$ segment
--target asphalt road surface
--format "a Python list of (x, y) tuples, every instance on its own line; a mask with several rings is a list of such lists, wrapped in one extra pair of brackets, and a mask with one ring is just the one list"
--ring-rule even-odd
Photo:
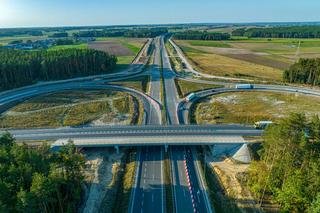
[[(136, 173), (136, 179), (131, 199), (131, 205), (129, 208), (129, 212), (138, 213), (147, 213), (152, 212), (157, 213), (161, 213), (165, 212), (164, 184), (163, 183), (163, 147), (152, 146), (150, 147), (142, 147), (139, 151), (139, 156)], [(154, 48), (154, 59), (149, 72), (151, 74), (150, 79), (149, 95), (161, 105), (160, 88), (160, 66), (161, 64), (159, 51), (159, 37), (153, 40)], [(161, 124), (161, 108), (152, 108), (149, 114), (147, 125), (155, 125), (159, 128)], [(147, 136), (146, 131), (142, 136)], [(149, 126), (143, 127), (149, 129)]]
[[(206, 209), (206, 205), (204, 200), (196, 201), (193, 195), (192, 190), (199, 192), (198, 196), (201, 199), (203, 191), (200, 190), (200, 186), (196, 176), (193, 174), (196, 174), (195, 167), (193, 166), (194, 162), (191, 156), (188, 161), (185, 161), (185, 157), (187, 156), (186, 147), (182, 146), (183, 147), (174, 146), (171, 150), (170, 154), (172, 174), (173, 178), (172, 182), (173, 186), (174, 196), (175, 211), (178, 213), (208, 212)], [(180, 101), (178, 95), (176, 85), (174, 80), (176, 76), (175, 72), (172, 70), (170, 62), (164, 43), (164, 39), (162, 37), (160, 46), (162, 55), (163, 69), (163, 74), (165, 86), (165, 93), (167, 112), (167, 120), (168, 124), (175, 125), (179, 124), (178, 110), (178, 106)], [(192, 186), (189, 185), (186, 168), (188, 168), (189, 174), (192, 174), (190, 181), (192, 181)]]
[(164, 198), (163, 175), (163, 160), (163, 148), (154, 146), (152, 147), (143, 147), (141, 148), (139, 168), (137, 171), (138, 175), (136, 186), (133, 193), (134, 199), (130, 212), (137, 213), (150, 213), (148, 212), (157, 213), (161, 213), (165, 212)]

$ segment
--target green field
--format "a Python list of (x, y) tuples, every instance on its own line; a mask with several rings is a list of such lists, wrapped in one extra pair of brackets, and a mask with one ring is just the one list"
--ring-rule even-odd
[(282, 81), (282, 72), (297, 60), (300, 58), (311, 58), (320, 57), (320, 39), (277, 39), (257, 38), (251, 39), (243, 37), (232, 37), (232, 39), (227, 41), (206, 41), (184, 40), (175, 41), (183, 50), (193, 64), (199, 71), (213, 75), (221, 76), (249, 78), (249, 79), (273, 81)]
[(126, 87), (132, 88), (141, 92), (147, 92), (148, 88), (149, 81), (149, 77), (147, 76), (142, 76), (140, 77), (134, 78), (126, 81), (114, 82), (110, 83), (113, 84), (120, 85)]
[(192, 122), (200, 124), (208, 124), (231, 123), (252, 124), (257, 121), (264, 120), (269, 120), (276, 121), (284, 117), (287, 117), (290, 113), (299, 112), (303, 112), (310, 117), (315, 114), (320, 115), (320, 98), (310, 96), (270, 92), (239, 92), (232, 94), (226, 93), (210, 97), (199, 103), (193, 108)]
[(88, 48), (88, 44), (87, 43), (83, 43), (81, 44), (67, 45), (63, 45), (53, 46), (48, 49), (50, 51), (60, 50), (69, 49), (86, 49)]
[(130, 124), (132, 120), (134, 111), (133, 100), (130, 96), (124, 93), (97, 90), (92, 91), (68, 91), (68, 93), (59, 93), (41, 96), (27, 101), (18, 105), (0, 116), (0, 128), (19, 128), (42, 127), (51, 127), (74, 126), (89, 124), (95, 125), (108, 124)]
[(186, 97), (189, 93), (203, 90), (208, 89), (219, 88), (223, 87), (220, 85), (206, 84), (190, 82), (189, 81), (185, 81), (177, 79), (175, 81), (180, 98)]

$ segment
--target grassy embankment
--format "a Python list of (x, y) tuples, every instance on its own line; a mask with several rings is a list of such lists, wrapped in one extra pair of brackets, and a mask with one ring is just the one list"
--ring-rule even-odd
[(181, 80), (177, 79), (175, 79), (175, 81), (178, 92), (180, 98), (186, 97), (189, 93), (193, 92), (200, 91), (207, 89), (221, 88), (222, 87), (221, 85), (207, 84), (198, 83), (186, 81)]
[(225, 190), (219, 178), (212, 168), (208, 166), (205, 162), (204, 154), (205, 150), (201, 147), (200, 146), (197, 150), (198, 157), (200, 165), (200, 171), (205, 180), (207, 187), (207, 191), (212, 207), (216, 212), (227, 213), (235, 213), (240, 211), (237, 206), (235, 202), (232, 198), (225, 195)]
[(130, 201), (131, 190), (132, 190), (135, 179), (136, 163), (136, 157), (137, 153), (136, 149), (129, 149), (125, 154), (126, 158), (123, 164), (123, 166), (118, 175), (121, 181), (120, 182), (118, 190), (116, 197), (116, 201), (115, 204), (112, 209), (112, 212), (117, 213), (128, 212), (129, 205)]
[(51, 127), (74, 126), (82, 125), (90, 123), (95, 120), (101, 119), (101, 122), (110, 123), (116, 122), (121, 123), (131, 123), (133, 118), (133, 101), (132, 97), (126, 94), (118, 92), (102, 91), (70, 91), (67, 93), (59, 93), (46, 95), (31, 99), (25, 102), (20, 104), (8, 111), (0, 117), (0, 127), (5, 128), (19, 128), (42, 127)]
[(171, 44), (171, 43), (167, 41), (165, 44), (165, 47), (168, 53), (170, 62), (175, 71), (180, 72), (184, 71), (183, 70), (183, 64), (180, 58), (177, 54), (176, 50), (174, 48)]
[[(299, 40), (295, 39), (264, 39), (233, 38), (233, 39), (226, 41), (179, 41), (175, 41), (182, 49), (188, 57), (193, 66), (200, 71), (208, 74), (220, 76), (245, 78), (257, 80), (278, 81), (282, 81), (282, 72), (292, 64), (299, 58), (306, 57), (320, 57), (320, 39), (303, 39)], [(301, 42), (299, 48), (299, 41)]]
[(272, 92), (259, 92), (255, 91), (253, 92), (240, 92), (233, 94), (222, 94), (210, 97), (204, 101), (197, 104), (193, 109), (191, 118), (193, 123), (204, 124), (229, 123), (233, 123), (252, 124), (256, 121), (263, 120), (270, 120), (277, 121), (277, 120), (287, 116), (291, 113), (296, 112), (303, 112), (307, 114), (307, 116), (311, 116), (315, 114), (319, 114), (320, 104), (320, 99), (316, 97), (302, 95), (288, 94)]

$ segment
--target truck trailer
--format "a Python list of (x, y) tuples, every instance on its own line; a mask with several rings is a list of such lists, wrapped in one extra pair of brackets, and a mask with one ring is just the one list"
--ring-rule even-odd
[(195, 93), (191, 93), (184, 99), (188, 102), (192, 100), (196, 97), (196, 94)]
[(254, 88), (252, 84), (237, 84), (236, 87), (236, 89), (253, 89)]
[(257, 121), (259, 122), (255, 122), (254, 127), (257, 129), (264, 129), (268, 127), (270, 125), (274, 123), (271, 121)]

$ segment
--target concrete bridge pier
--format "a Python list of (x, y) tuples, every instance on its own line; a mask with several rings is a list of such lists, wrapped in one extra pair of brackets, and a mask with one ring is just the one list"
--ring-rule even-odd
[(167, 154), (168, 149), (168, 145), (166, 143), (165, 147), (165, 151)]
[(119, 154), (119, 146), (114, 146), (115, 150), (116, 150), (116, 154)]

